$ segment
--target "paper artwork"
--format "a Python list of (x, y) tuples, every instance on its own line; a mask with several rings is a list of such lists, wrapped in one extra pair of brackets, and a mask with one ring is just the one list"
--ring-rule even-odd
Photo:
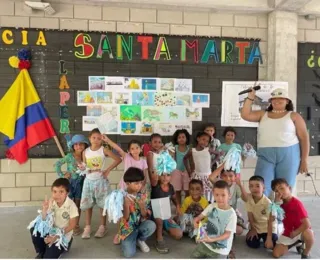
[(133, 106), (127, 105), (121, 105), (120, 108), (120, 120), (123, 121), (141, 121), (141, 107), (136, 105), (131, 105)]
[(164, 108), (164, 122), (181, 121), (185, 121), (186, 119), (186, 109), (183, 107), (171, 107), (173, 108), (166, 107), (168, 108)]
[(139, 134), (142, 135), (150, 135), (154, 133), (154, 123), (145, 122), (141, 122), (140, 125), (139, 130)]
[(124, 86), (124, 77), (106, 77), (105, 80), (105, 84), (106, 90), (122, 90)]
[(156, 123), (155, 126), (156, 132), (163, 136), (169, 136), (173, 135), (176, 130), (181, 129), (186, 129), (191, 135), (192, 133), (192, 122), (178, 122), (170, 123), (158, 122), (160, 123)]
[(148, 91), (134, 91), (136, 92), (132, 92), (132, 105), (148, 106), (152, 106), (154, 105), (155, 93), (156, 92)]
[(102, 114), (102, 106), (96, 105), (90, 105), (88, 106), (87, 107), (87, 111), (86, 115), (89, 116), (101, 116)]
[(96, 92), (97, 98), (97, 104), (113, 104), (113, 92)]
[(142, 90), (155, 90), (153, 91), (157, 90), (157, 79), (155, 78), (142, 78), (141, 80)]
[(103, 76), (89, 76), (89, 90), (92, 91), (101, 90), (99, 91), (104, 90), (105, 90), (105, 77)]
[(122, 135), (138, 135), (137, 127), (137, 123), (135, 122), (128, 122), (124, 121), (119, 123), (120, 127), (121, 136)]
[(83, 131), (91, 131), (93, 129), (98, 127), (96, 123), (96, 121), (97, 117), (85, 116), (83, 116), (83, 121), (82, 123), (83, 127)]
[(155, 106), (175, 106), (176, 104), (176, 98), (174, 94), (169, 92), (157, 92), (156, 91), (154, 100)]
[(118, 134), (119, 132), (119, 128), (118, 130), (119, 125), (119, 121), (114, 118), (110, 113), (106, 113), (100, 116), (101, 117), (96, 118), (96, 124), (98, 128), (102, 134)]
[(175, 93), (176, 101), (176, 105), (179, 106), (190, 106), (192, 105), (191, 100), (191, 95), (188, 93)]
[(192, 79), (175, 79), (174, 86), (174, 91), (181, 92), (187, 92), (191, 93), (192, 91)]
[(151, 199), (152, 212), (154, 217), (154, 218), (158, 218), (164, 220), (170, 219), (171, 217), (171, 209), (169, 196), (164, 198), (156, 199)]
[(164, 115), (164, 113), (163, 108), (160, 108), (152, 106), (146, 107), (148, 106), (144, 106), (143, 108), (142, 106), (142, 121), (152, 122), (157, 121), (163, 121)]
[(174, 79), (169, 78), (165, 79), (167, 78), (162, 79), (161, 77), (160, 82), (160, 90), (163, 91), (174, 91)]
[(124, 88), (127, 90), (141, 90), (141, 79), (139, 78), (124, 78)]
[(83, 91), (79, 91), (77, 92), (78, 100), (78, 106), (86, 106), (91, 104), (95, 104), (96, 102), (97, 96), (97, 92)]
[(109, 114), (109, 116), (115, 119), (118, 119), (119, 117), (119, 106), (113, 105), (109, 106), (102, 106), (102, 115), (107, 114)]
[(192, 107), (198, 107), (209, 108), (210, 106), (210, 96), (209, 94), (197, 93), (193, 93), (192, 96)]
[(186, 109), (185, 107), (186, 115), (186, 120), (189, 121), (202, 121), (202, 109), (200, 108), (187, 107)]
[(124, 92), (115, 92), (114, 95), (114, 104), (120, 104), (118, 105), (127, 104), (131, 105), (130, 104), (132, 103), (131, 98), (131, 94), (130, 92), (126, 92), (122, 91)]

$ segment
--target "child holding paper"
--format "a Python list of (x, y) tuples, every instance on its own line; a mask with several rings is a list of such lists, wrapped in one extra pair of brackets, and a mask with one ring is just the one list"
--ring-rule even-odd
[[(194, 226), (199, 229), (199, 234), (198, 240), (199, 244), (192, 253), (191, 258), (202, 258), (225, 259), (229, 255), (232, 245), (234, 235), (236, 231), (237, 217), (235, 211), (229, 204), (230, 195), (229, 184), (221, 180), (215, 183), (213, 190), (213, 194), (216, 201), (215, 203), (209, 205), (199, 216), (194, 219)], [(208, 223), (202, 227), (199, 227), (199, 222), (206, 217), (208, 218)]]
[[(149, 171), (149, 176), (152, 188), (151, 195), (152, 209), (157, 229), (156, 230), (156, 244), (155, 246), (158, 252), (164, 254), (169, 252), (169, 248), (167, 247), (165, 242), (163, 238), (163, 230), (165, 230), (175, 239), (180, 239), (182, 236), (182, 231), (179, 225), (170, 217), (171, 213), (170, 200), (175, 204), (177, 210), (177, 214), (181, 216), (180, 206), (177, 201), (175, 192), (173, 187), (170, 183), (171, 176), (170, 175), (176, 168), (176, 162), (172, 158), (166, 150), (157, 155), (157, 159), (155, 167), (153, 171)], [(169, 212), (165, 212), (166, 217), (162, 215), (161, 210), (165, 209)], [(152, 158), (148, 157), (148, 164)], [(162, 203), (161, 208), (159, 203)]]

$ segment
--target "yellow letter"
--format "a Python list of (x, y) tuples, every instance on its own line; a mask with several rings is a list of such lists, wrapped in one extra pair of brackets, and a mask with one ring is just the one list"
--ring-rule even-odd
[(28, 31), (24, 30), (21, 31), (22, 39), (22, 45), (28, 45), (28, 40), (27, 35), (28, 37)]
[(8, 36), (12, 37), (13, 35), (12, 31), (10, 30), (4, 30), (2, 34), (2, 39), (4, 43), (9, 45), (13, 43), (13, 39), (12, 38), (10, 39), (9, 40)]
[(45, 46), (47, 45), (45, 37), (42, 31), (39, 31), (38, 39), (36, 43), (36, 45), (40, 45)]

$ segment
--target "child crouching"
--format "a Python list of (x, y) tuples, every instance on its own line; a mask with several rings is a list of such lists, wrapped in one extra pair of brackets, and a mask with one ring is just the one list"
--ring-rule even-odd
[(52, 199), (43, 201), (42, 211), (39, 211), (40, 215), (28, 226), (31, 232), (32, 240), (37, 254), (38, 254), (36, 258), (41, 259), (43, 258), (48, 259), (58, 259), (63, 252), (69, 250), (72, 242), (73, 230), (77, 226), (78, 213), (78, 209), (75, 203), (68, 197), (69, 187), (69, 180), (64, 178), (60, 178), (55, 180), (51, 187), (52, 195)]

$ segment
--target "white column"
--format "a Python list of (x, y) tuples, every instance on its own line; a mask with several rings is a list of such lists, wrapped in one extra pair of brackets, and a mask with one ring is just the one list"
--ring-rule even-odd
[(298, 18), (297, 13), (281, 11), (274, 11), (268, 15), (268, 58), (267, 62), (268, 80), (273, 81), (287, 81), (289, 84), (289, 95), (293, 102), (296, 109), (297, 85), (297, 61), (298, 23)]

